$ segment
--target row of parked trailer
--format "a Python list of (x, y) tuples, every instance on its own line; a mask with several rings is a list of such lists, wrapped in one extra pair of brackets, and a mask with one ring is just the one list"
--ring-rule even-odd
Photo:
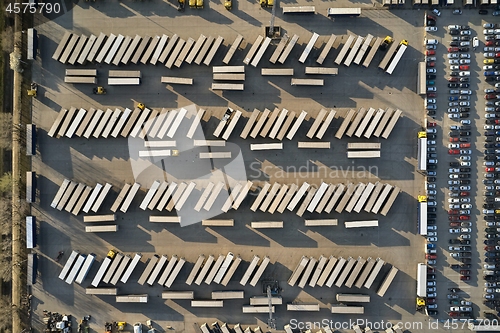
[[(154, 138), (162, 139), (166, 136), (170, 138), (174, 137), (184, 118), (195, 115), (187, 134), (187, 138), (192, 138), (199, 125), (206, 110), (200, 109), (196, 112), (193, 105), (193, 110), (188, 112), (189, 107), (172, 110), (162, 109), (162, 111), (137, 108), (133, 111), (127, 108), (123, 111), (117, 108), (104, 111), (92, 108), (88, 110), (80, 108), (61, 109), (47, 135), (53, 137), (82, 137), (86, 138), (131, 137), (146, 138), (150, 140)], [(239, 136), (245, 140), (248, 136), (255, 138), (259, 136), (266, 138), (281, 140), (285, 137), (291, 141), (307, 115), (307, 111), (303, 111), (296, 117), (296, 112), (283, 109), (276, 108), (271, 112), (268, 108), (262, 112), (255, 108)], [(386, 110), (370, 108), (367, 110), (361, 107), (357, 112), (353, 109), (349, 110), (335, 135), (340, 140), (343, 135), (369, 138), (373, 136), (387, 139), (401, 116), (403, 111), (389, 108)], [(321, 109), (317, 115), (306, 135), (309, 139), (322, 139), (338, 111)], [(242, 115), (241, 111), (229, 108), (212, 134), (216, 137), (228, 140)], [(33, 128), (28, 134), (33, 138)], [(32, 143), (33, 139), (27, 138), (27, 142)], [(34, 144), (31, 144), (31, 152)]]
[[(250, 208), (254, 213), (258, 209), (263, 212), (268, 212), (272, 214), (276, 211), (282, 213), (287, 209), (292, 212), (298, 206), (297, 215), (302, 216), (306, 210), (310, 213), (320, 213), (324, 212), (330, 214), (334, 206), (337, 213), (342, 213), (342, 211), (359, 213), (364, 208), (365, 212), (379, 213), (385, 216), (389, 211), (397, 197), (400, 191), (399, 187), (378, 182), (365, 184), (361, 182), (357, 184), (350, 183), (346, 185), (342, 184), (329, 184), (324, 182), (318, 187), (313, 186), (305, 181), (300, 187), (295, 184), (288, 185), (275, 182), (272, 186), (269, 182), (265, 182), (256, 198)], [(337, 220), (328, 219), (326, 220), (306, 220), (306, 225), (314, 226), (323, 225), (337, 225)], [(297, 204), (304, 198), (300, 206)]]
[[(109, 70), (108, 79), (107, 84), (111, 86), (114, 85), (139, 85), (141, 81), (141, 72), (133, 70)], [(97, 69), (66, 69), (64, 81), (65, 83), (78, 84), (97, 84)], [(102, 91), (94, 90), (94, 93), (99, 94), (105, 93)]]
[(198, 65), (202, 63), (209, 66), (224, 39), (220, 36), (216, 37), (200, 35), (197, 42), (192, 38), (185, 40), (181, 38), (176, 34), (170, 37), (166, 35), (152, 37), (135, 35), (135, 37), (111, 34), (107, 37), (103, 32), (98, 36), (92, 34), (89, 38), (86, 34), (79, 35), (66, 32), (55, 51), (52, 58), (64, 64), (77, 65), (83, 65), (88, 62), (95, 63), (103, 63), (117, 66), (121, 64), (126, 65), (130, 63), (137, 64), (139, 61), (144, 64), (149, 64), (165, 63), (166, 68), (180, 67), (183, 62), (194, 63)]
[[(226, 255), (219, 255), (216, 261), (215, 255), (200, 255), (193, 267), (185, 283), (190, 286), (193, 282), (197, 285), (214, 283), (226, 286), (230, 281), (242, 261), (241, 257), (230, 252)], [(110, 251), (101, 264), (91, 283), (92, 287), (98, 288), (101, 283), (109, 284), (115, 286), (118, 282), (127, 283), (131, 275), (141, 260), (142, 254), (138, 253), (133, 257), (127, 254), (117, 253)], [(138, 284), (142, 285), (146, 283), (151, 286), (157, 283), (169, 289), (175, 281), (186, 261), (184, 258), (173, 255), (169, 258), (166, 254), (161, 256), (154, 254), (149, 260), (138, 280)], [(86, 277), (95, 259), (95, 254), (84, 255), (73, 250), (58, 277), (69, 284), (74, 282), (81, 284)], [(239, 283), (244, 287), (248, 283), (254, 287), (258, 284), (271, 259), (267, 255), (262, 259), (255, 254)], [(244, 298), (229, 292), (212, 293), (212, 298), (217, 300), (221, 299)], [(163, 295), (163, 299), (188, 299), (188, 291), (174, 295), (170, 292)]]
[[(111, 184), (107, 183), (104, 187), (98, 183), (92, 190), (92, 187), (65, 179), (56, 194), (50, 206), (59, 210), (63, 209), (77, 215), (83, 210), (86, 214), (90, 211), (97, 212), (105, 198), (111, 188)], [(194, 182), (187, 183), (165, 182), (154, 181), (139, 207), (143, 210), (150, 209), (165, 210), (169, 211), (181, 209), (196, 186)], [(131, 203), (141, 186), (138, 182), (131, 185), (126, 183), (112, 205), (110, 210), (114, 213), (119, 209), (123, 214), (127, 212)], [(199, 212), (202, 208), (209, 212), (225, 185), (222, 181), (215, 184), (209, 183), (194, 208)], [(247, 195), (253, 184), (250, 180), (244, 185), (238, 184), (233, 188), (222, 208), (226, 212), (231, 208), (237, 210)], [(180, 222), (180, 217), (151, 217), (151, 222)], [(114, 215), (103, 215), (94, 217), (98, 220), (86, 222), (111, 222), (115, 220)]]
[[(359, 257), (356, 259), (349, 256), (346, 260), (342, 257), (335, 258), (333, 255), (328, 258), (322, 255), (318, 259), (311, 257), (302, 256), (302, 257), (288, 280), (288, 284), (293, 287), (296, 283), (299, 288), (304, 288), (307, 284), (311, 287), (319, 286), (320, 287), (326, 286), (330, 288), (334, 285), (339, 288), (343, 286), (370, 289), (373, 283), (379, 274), (385, 262), (380, 257), (374, 260), (370, 257), (366, 259)], [(377, 294), (381, 297), (383, 297), (393, 280), (398, 270), (393, 265), (390, 270), (377, 290)], [(348, 302), (345, 300), (341, 301), (337, 299), (340, 302)], [(361, 302), (359, 300), (351, 302)]]
[[(218, 325), (220, 323), (216, 322), (211, 324), (211, 328), (206, 322), (199, 327), (202, 333), (218, 332), (227, 333), (231, 332), (231, 331), (227, 323), (223, 323), (223, 325)], [(258, 326), (252, 329), (249, 325), (245, 330), (241, 324), (235, 324), (232, 329), (235, 333), (263, 333), (262, 329)], [(386, 333), (403, 333), (403, 323), (399, 323), (385, 330)], [(324, 326), (315, 333), (331, 333), (335, 330), (332, 330), (333, 327), (328, 326)], [(352, 324), (351, 329), (356, 333), (363, 333), (363, 330), (356, 324)], [(289, 333), (293, 333), (292, 327), (288, 324), (283, 327), (284, 332)], [(365, 333), (372, 333), (370, 326), (366, 326), (364, 330)], [(307, 333), (313, 332), (309, 329), (310, 330), (304, 331)]]
[(90, 108), (88, 111), (82, 108), (71, 107), (69, 110), (62, 108), (47, 135), (53, 137), (83, 137), (88, 139), (92, 137), (97, 138), (101, 137), (106, 138), (111, 137), (115, 138), (119, 136), (126, 137), (137, 137), (143, 139), (148, 135), (148, 138), (156, 137), (162, 140), (166, 134), (170, 139), (174, 136), (182, 121), (189, 111), (185, 108), (177, 110), (172, 110), (162, 109), (161, 112), (155, 109), (151, 110), (147, 108), (142, 109), (138, 107), (133, 111), (127, 108), (123, 111), (117, 108), (114, 110), (108, 109), (105, 111), (98, 109)]
[(348, 143), (347, 148), (347, 158), (379, 158), (381, 155), (380, 149), (382, 144), (378, 143)]
[[(134, 37), (111, 34), (107, 36), (102, 33), (98, 36), (94, 35), (87, 36), (66, 32), (51, 58), (65, 64), (76, 65), (82, 65), (88, 62), (103, 63), (115, 65), (134, 63), (152, 64), (165, 63), (166, 68), (181, 67), (183, 62), (210, 65), (216, 53), (224, 41), (223, 37), (206, 36), (202, 34), (196, 40), (190, 37), (186, 41), (175, 34), (170, 37), (164, 34), (153, 37), (147, 36), (142, 37), (138, 35)], [(353, 63), (368, 67), (384, 39), (369, 34), (365, 37), (352, 35), (345, 36), (345, 42), (335, 60), (336, 64), (349, 66)], [(243, 62), (256, 68), (271, 43), (271, 38), (259, 35), (245, 56)], [(293, 48), (297, 43), (299, 36), (295, 34), (291, 37), (285, 33), (269, 60), (273, 64), (285, 62)], [(319, 34), (313, 33), (298, 59), (300, 63), (305, 63), (312, 49), (319, 38)], [(326, 43), (316, 62), (321, 66), (339, 36), (332, 34)], [(243, 40), (243, 36), (238, 35), (232, 43), (223, 59), (223, 63), (228, 64)], [(394, 65), (391, 70), (386, 71), (391, 75)]]
[(360, 108), (357, 112), (353, 109), (349, 110), (335, 136), (337, 139), (341, 139), (344, 134), (350, 137), (353, 135), (359, 138), (362, 136), (368, 139), (372, 136), (388, 139), (388, 138), (402, 114), (402, 111), (398, 109), (394, 110), (391, 108), (387, 108), (386, 110), (370, 108), (367, 110), (364, 108)]
[[(345, 211), (358, 213), (363, 209), (370, 213), (386, 215), (397, 198), (400, 191), (399, 187), (383, 183), (333, 184), (323, 183), (317, 188), (305, 182), (300, 186), (296, 184), (287, 185), (276, 183), (272, 184), (265, 182), (250, 208), (254, 213), (258, 209), (273, 214), (277, 211), (282, 214), (286, 209), (292, 211), (299, 207), (296, 214), (301, 217), (306, 210), (311, 213), (330, 213), (334, 207), (336, 212), (341, 213)], [(60, 210), (64, 209), (77, 215), (83, 210), (85, 213), (98, 211), (112, 186), (109, 182), (103, 186), (98, 183), (93, 189), (89, 186), (65, 179), (56, 194), (51, 204), (53, 208)], [(182, 183), (154, 181), (139, 206), (143, 210), (152, 209), (172, 211), (172, 209), (181, 210), (191, 194), (197, 186), (196, 182)], [(225, 186), (224, 182), (220, 181), (216, 184), (210, 181), (200, 193), (200, 197), (193, 208), (198, 212), (202, 209), (209, 211)], [(220, 210), (226, 212), (232, 208), (237, 210), (250, 191), (254, 186), (254, 182), (248, 181), (244, 184), (238, 183), (232, 188)], [(119, 207), (121, 212), (126, 213), (132, 201), (140, 188), (140, 184), (136, 183), (132, 185), (126, 183), (111, 207), (111, 211), (115, 213)], [(84, 222), (114, 222), (117, 218), (113, 215), (84, 216)], [(151, 216), (149, 221), (154, 222), (181, 223), (181, 217), (163, 216)], [(314, 226), (323, 225), (337, 225), (337, 220), (327, 219), (325, 220), (306, 220), (306, 225)], [(274, 221), (277, 223), (265, 222), (252, 222), (252, 227), (283, 227), (283, 221)], [(221, 220), (223, 225), (231, 225), (235, 223)], [(206, 219), (207, 224), (216, 224)], [(373, 226), (357, 224), (352, 226)]]

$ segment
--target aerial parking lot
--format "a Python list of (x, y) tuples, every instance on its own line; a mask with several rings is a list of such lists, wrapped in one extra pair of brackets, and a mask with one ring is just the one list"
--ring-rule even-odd
[[(262, 3), (243, 1), (209, 2), (205, 0), (182, 3), (151, 1), (108, 1), (64, 3), (62, 15), (33, 16), (37, 39), (30, 80), (36, 84), (36, 96), (32, 97), (26, 136), (31, 163), (25, 183), (32, 213), (25, 219), (28, 237), (28, 288), (31, 298), (31, 327), (38, 332), (57, 325), (56, 331), (174, 331), (178, 332), (353, 331), (403, 331), (445, 330), (468, 331), (469, 325), (496, 324), (497, 272), (496, 169), (497, 103), (496, 26), (485, 25), (497, 17), (480, 15), (476, 9), (415, 10), (409, 3), (393, 8), (370, 2), (335, 4), (352, 15), (348, 16), (328, 2)], [(276, 29), (273, 36), (266, 35), (271, 24)]]

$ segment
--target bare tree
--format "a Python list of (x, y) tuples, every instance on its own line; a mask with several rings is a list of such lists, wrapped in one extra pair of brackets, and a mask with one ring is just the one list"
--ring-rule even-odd
[(12, 270), (12, 265), (14, 264), (12, 261), (12, 242), (11, 235), (1, 235), (0, 252), (0, 279), (6, 282), (11, 281), (12, 275), (11, 276)]
[[(12, 183), (12, 174), (9, 172), (7, 172), (0, 176), (0, 194), (5, 197), (11, 197)], [(2, 139), (0, 137), (0, 146), (2, 145), (1, 141)]]
[(7, 297), (3, 296), (0, 296), (0, 331), (5, 332), (11, 331), (12, 313), (12, 307)]
[(13, 148), (12, 147), (12, 114), (8, 113), (2, 113), (4, 112), (0, 113), (0, 148), (9, 149)]

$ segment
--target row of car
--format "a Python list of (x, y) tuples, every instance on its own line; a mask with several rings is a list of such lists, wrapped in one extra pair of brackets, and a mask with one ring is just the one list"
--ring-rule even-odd
[[(458, 160), (449, 162), (448, 173), (448, 191), (447, 195), (449, 232), (450, 236), (448, 250), (450, 257), (460, 263), (450, 265), (459, 275), (460, 280), (466, 282), (471, 280), (471, 263), (472, 259), (471, 234), (472, 229), (471, 214), (473, 207), (471, 196), (471, 158), (472, 152), (470, 139), (472, 127), (470, 116), (471, 98), (473, 93), (470, 87), (470, 67), (471, 61), (470, 46), (477, 47), (478, 41), (476, 37), (472, 38), (472, 32), (468, 25), (448, 25), (448, 31), (451, 36), (448, 51), (448, 65), (450, 70), (448, 81), (448, 106), (447, 113), (449, 119), (456, 120), (458, 124), (450, 125), (448, 134), (449, 138), (448, 149), (448, 155)], [(448, 296), (449, 304), (447, 314), (453, 318), (470, 318), (472, 314), (471, 302), (460, 298), (458, 294), (459, 288), (451, 288)]]
[(483, 33), (485, 37), (483, 68), (485, 81), (495, 85), (494, 87), (484, 89), (485, 111), (485, 117), (484, 134), (485, 138), (484, 147), (484, 165), (483, 183), (485, 187), (483, 194), (484, 198), (483, 211), (485, 225), (484, 256), (483, 272), (484, 284), (483, 304), (500, 311), (500, 210), (496, 209), (500, 200), (500, 175), (497, 171), (497, 166), (500, 173), (500, 83), (496, 83), (500, 78), (500, 26), (490, 23), (485, 23)]

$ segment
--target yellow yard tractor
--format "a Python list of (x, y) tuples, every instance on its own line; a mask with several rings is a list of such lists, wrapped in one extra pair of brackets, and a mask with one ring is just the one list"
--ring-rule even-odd
[(31, 82), (30, 88), (27, 92), (28, 96), (32, 97), (36, 97), (37, 95), (37, 84), (33, 82), (32, 84)]
[(123, 331), (125, 328), (127, 324), (126, 322), (122, 321), (121, 322), (117, 322), (117, 330), (119, 331)]
[(98, 87), (97, 87), (93, 89), (93, 93), (97, 95), (101, 95), (106, 94), (106, 90), (102, 87), (100, 86)]
[(232, 8), (232, 0), (225, 0), (224, 5), (227, 10), (231, 10)]

